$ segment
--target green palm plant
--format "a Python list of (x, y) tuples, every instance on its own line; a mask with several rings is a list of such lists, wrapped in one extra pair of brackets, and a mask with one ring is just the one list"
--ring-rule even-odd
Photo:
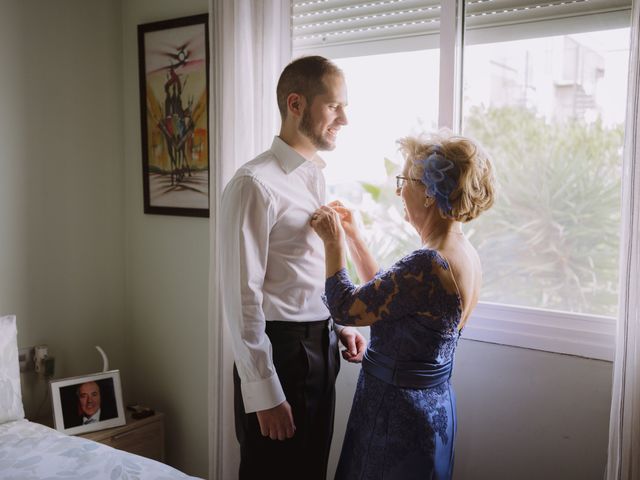
[(483, 300), (578, 312), (615, 316), (617, 305), (617, 279), (621, 149), (623, 132), (621, 127), (606, 129), (599, 120), (590, 124), (575, 120), (565, 123), (548, 123), (530, 110), (514, 107), (485, 109), (475, 108), (466, 120), (465, 134), (474, 137), (490, 152), (500, 181), (499, 198), (494, 208), (469, 225), (467, 232), (480, 253), (484, 266)]

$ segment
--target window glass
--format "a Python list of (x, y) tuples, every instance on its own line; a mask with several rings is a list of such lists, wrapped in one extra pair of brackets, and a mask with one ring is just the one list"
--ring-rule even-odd
[(344, 71), (347, 83), (349, 105), (347, 109), (349, 124), (340, 131), (337, 148), (332, 152), (320, 152), (326, 161), (327, 200), (339, 199), (358, 212), (363, 233), (381, 265), (387, 266), (419, 245), (419, 239), (411, 227), (404, 221), (401, 202), (395, 195), (395, 175), (400, 173), (402, 160), (397, 148), (396, 140), (407, 135), (433, 130), (437, 124), (439, 61), (438, 50), (428, 50), (335, 59), (335, 63)]
[[(476, 43), (464, 47), (463, 110), (463, 133), (479, 140), (494, 159), (500, 186), (498, 201), (493, 209), (464, 227), (469, 237), (479, 250), (484, 265), (483, 301), (569, 312), (615, 316), (617, 307), (620, 181), (626, 95), (629, 29), (610, 26), (605, 30), (576, 33), (580, 28), (577, 22), (552, 22), (547, 34), (545, 21), (526, 24), (527, 28), (493, 27), (472, 31)], [(439, 57), (438, 48), (377, 54), (373, 45), (366, 55), (333, 59), (345, 72), (349, 92), (348, 125), (341, 130), (336, 151), (322, 153), (328, 164), (326, 171), (328, 200), (339, 198), (359, 213), (363, 233), (381, 265), (386, 266), (420, 245), (417, 235), (403, 219), (403, 208), (395, 193), (394, 176), (400, 172), (402, 161), (395, 141), (403, 136), (437, 130)], [(344, 56), (355, 50), (349, 45), (344, 45)]]
[(620, 186), (626, 93), (629, 28), (466, 46), (464, 56), (463, 133), (479, 140), (492, 156), (500, 183), (499, 198), (493, 209), (467, 226), (466, 231), (482, 257), (484, 276), (482, 297), (484, 301), (582, 313), (615, 316), (617, 307), (620, 207)]

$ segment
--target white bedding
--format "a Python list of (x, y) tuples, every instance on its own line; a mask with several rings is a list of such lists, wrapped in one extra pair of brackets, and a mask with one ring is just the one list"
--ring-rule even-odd
[(115, 449), (101, 444), (78, 437), (68, 436), (42, 425), (23, 420), (15, 420), (0, 425), (0, 480), (36, 480), (71, 479), (142, 480), (188, 479), (192, 478), (162, 463)]

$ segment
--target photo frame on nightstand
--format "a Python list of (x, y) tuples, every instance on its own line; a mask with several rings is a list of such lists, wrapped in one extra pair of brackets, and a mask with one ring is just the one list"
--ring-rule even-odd
[(119, 369), (105, 372), (50, 381), (55, 429), (64, 433), (72, 435), (125, 425), (126, 421), (123, 403)]

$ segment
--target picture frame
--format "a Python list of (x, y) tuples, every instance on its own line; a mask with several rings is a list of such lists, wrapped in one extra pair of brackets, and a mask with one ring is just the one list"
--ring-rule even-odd
[(209, 129), (209, 47), (208, 14), (190, 16), (138, 25), (138, 42), (141, 128), (144, 203), (144, 214), (152, 214), (209, 217), (210, 174)]
[(72, 435), (124, 425), (126, 423), (124, 407), (123, 403), (119, 369), (104, 372), (61, 379), (51, 380), (50, 385), (53, 408), (55, 430)]

